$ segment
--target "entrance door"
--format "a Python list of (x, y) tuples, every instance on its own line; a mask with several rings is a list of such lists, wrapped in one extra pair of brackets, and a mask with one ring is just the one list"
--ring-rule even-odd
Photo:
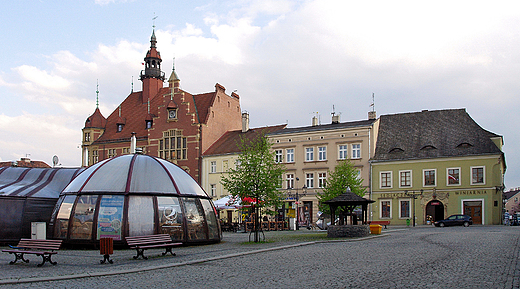
[(233, 211), (229, 210), (227, 212), (227, 223), (232, 223), (232, 217)]
[(427, 204), (426, 209), (426, 220), (431, 222), (432, 223), (439, 220), (443, 220), (444, 218), (444, 206), (441, 201), (436, 200), (432, 200)]
[(464, 204), (464, 214), (469, 216), (472, 217), (473, 223), (474, 224), (482, 224), (482, 201), (465, 201)]

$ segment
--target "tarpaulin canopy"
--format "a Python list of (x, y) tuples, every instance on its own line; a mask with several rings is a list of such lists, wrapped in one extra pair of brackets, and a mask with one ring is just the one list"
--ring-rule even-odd
[(213, 202), (215, 206), (216, 209), (240, 209), (242, 206), (241, 201), (239, 197), (234, 198), (234, 197), (230, 195), (222, 198)]

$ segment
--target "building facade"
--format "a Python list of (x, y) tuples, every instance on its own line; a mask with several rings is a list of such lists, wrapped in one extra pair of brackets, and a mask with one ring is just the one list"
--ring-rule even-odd
[(376, 148), (374, 156), (371, 161), (372, 173), (371, 185), (372, 189), (371, 199), (376, 200), (371, 209), (372, 220), (390, 220), (392, 224), (404, 225), (410, 223), (415, 216), (416, 224), (430, 224), (435, 221), (443, 219), (453, 214), (466, 214), (472, 216), (474, 224), (501, 224), (503, 209), (502, 195), (504, 186), (505, 157), (502, 151), (503, 137), (482, 129), (469, 115), (465, 109), (448, 110), (426, 111), (381, 116)]
[(200, 183), (201, 175), (201, 155), (206, 150), (217, 140), (228, 131), (241, 129), (241, 112), (239, 95), (234, 92), (230, 95), (226, 94), (224, 87), (217, 83), (213, 92), (198, 94), (190, 94), (180, 88), (180, 80), (173, 68), (166, 87), (162, 87), (166, 76), (161, 70), (161, 64), (162, 60), (156, 46), (157, 40), (153, 31), (150, 41), (151, 45), (144, 59), (145, 69), (141, 71), (142, 91), (133, 92), (125, 98), (118, 107), (106, 119), (101, 113), (98, 107), (86, 121), (83, 129), (82, 152), (82, 166), (89, 166), (107, 158), (130, 153), (130, 138), (135, 134), (137, 141), (137, 147), (146, 154), (163, 158), (180, 166)]
[[(311, 126), (293, 128), (289, 128), (268, 134), (277, 161), (283, 163), (287, 170), (283, 178), (282, 189), (287, 192), (286, 212), (290, 214), (298, 219), (300, 226), (306, 225), (315, 222), (318, 209), (317, 193), (322, 192), (330, 171), (333, 171), (339, 162), (346, 159), (350, 160), (359, 172), (359, 177), (364, 179), (363, 185), (369, 192), (370, 178), (370, 172), (369, 159), (373, 156), (378, 129), (378, 121), (373, 110), (367, 120), (354, 121), (340, 123), (338, 115), (333, 115), (331, 123), (322, 125), (318, 124), (317, 119), (313, 118)], [(294, 216), (292, 210), (297, 210)]]

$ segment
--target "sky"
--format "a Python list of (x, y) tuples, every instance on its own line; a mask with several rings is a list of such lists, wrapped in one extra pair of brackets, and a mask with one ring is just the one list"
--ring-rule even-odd
[(289, 123), (288, 127), (309, 126), (313, 116), (318, 115), (322, 124), (330, 123), (332, 111), (340, 115), (342, 122), (366, 119), (374, 94), (374, 108), (379, 115), (442, 109), (464, 108), (480, 126), (503, 137), (507, 169), (505, 177), (506, 188), (520, 187), (520, 154), (516, 144), (520, 143), (518, 115), (520, 108), (520, 3), (513, 1), (406, 1), (242, 0), (217, 1), (213, 0), (169, 1), (148, 0), (4, 1), (0, 14), (2, 19), (0, 65), (0, 161), (13, 161), (25, 157), (51, 164), (55, 154), (63, 167), (81, 166), (81, 129), (96, 107), (96, 90), (99, 89), (99, 108), (106, 118), (133, 91), (142, 90), (138, 79), (154, 25), (158, 48), (163, 59), (162, 70), (169, 76), (175, 61), (175, 70), (181, 81), (181, 88), (193, 94), (212, 92), (216, 83), (223, 85), (229, 94), (234, 91), (240, 95), (242, 110), (250, 113), (251, 127)]

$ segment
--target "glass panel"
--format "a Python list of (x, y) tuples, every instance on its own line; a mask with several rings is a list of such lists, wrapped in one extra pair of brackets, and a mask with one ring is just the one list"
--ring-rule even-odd
[(91, 239), (92, 235), (93, 223), (93, 219), (95, 211), (97, 200), (97, 195), (89, 195), (85, 196), (80, 196), (78, 197), (72, 220), (72, 226), (71, 230), (70, 239)]
[(174, 180), (179, 189), (179, 194), (184, 195), (191, 195), (208, 196), (197, 183), (192, 177), (183, 170), (177, 166), (173, 166), (169, 163), (159, 158), (158, 161), (163, 162)]
[(408, 201), (401, 201), (401, 218), (408, 218), (410, 215), (410, 202)]
[(206, 233), (205, 234), (204, 212), (200, 204), (197, 199), (189, 198), (183, 198), (185, 208), (187, 224), (187, 240), (207, 240)]
[[(154, 158), (144, 157), (137, 157), (135, 160), (130, 187), (130, 192), (144, 192), (148, 193), (153, 192), (161, 192), (176, 193), (173, 183), (165, 170)], [(141, 171), (146, 171), (146, 174), (141, 173)], [(170, 162), (168, 166), (172, 166)], [(138, 167), (139, 171), (136, 170)]]
[(214, 209), (209, 200), (205, 199), (201, 199), (201, 203), (203, 207), (205, 214), (208, 227), (209, 239), (219, 239), (219, 230), (217, 221), (216, 217), (216, 213)]
[(123, 214), (124, 196), (120, 195), (104, 195), (101, 200), (99, 209), (97, 235), (97, 239), (108, 237), (112, 238), (115, 240), (121, 240), (121, 227)]
[[(83, 189), (82, 191), (87, 192), (97, 191), (108, 192), (124, 192), (126, 188), (126, 184), (128, 176), (129, 166), (131, 162), (128, 158), (132, 159), (133, 155), (125, 155), (112, 159), (96, 171)], [(88, 171), (92, 172), (90, 169), (90, 167)]]
[(174, 241), (182, 241), (184, 237), (184, 231), (182, 226), (183, 220), (183, 216), (179, 201), (177, 197), (157, 197), (158, 207), (158, 216), (160, 229), (160, 233), (169, 234)]
[(130, 196), (129, 200), (128, 213), (129, 236), (134, 236), (149, 235), (153, 234), (154, 230), (154, 215), (153, 200), (151, 196)]
[(68, 225), (71, 212), (74, 201), (77, 197), (74, 195), (66, 195), (61, 205), (56, 218), (55, 227), (55, 237), (60, 239), (64, 239), (67, 237)]

